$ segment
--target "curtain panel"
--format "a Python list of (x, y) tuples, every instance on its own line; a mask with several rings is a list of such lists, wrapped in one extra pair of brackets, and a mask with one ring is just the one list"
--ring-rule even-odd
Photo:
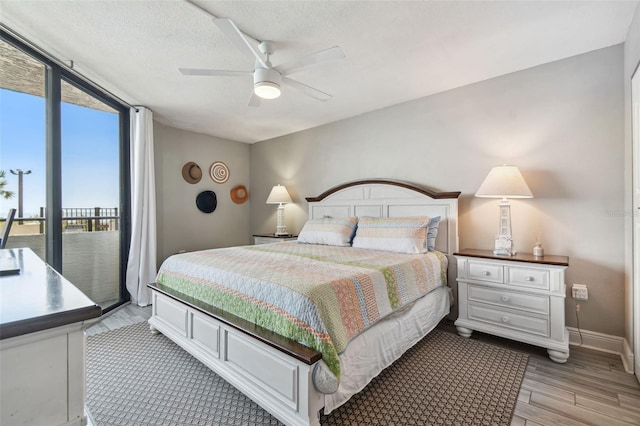
[(126, 274), (126, 287), (131, 297), (131, 302), (141, 306), (147, 306), (151, 301), (151, 294), (147, 284), (155, 281), (157, 273), (156, 260), (156, 212), (153, 127), (152, 111), (144, 107), (137, 106), (131, 109), (131, 131), (130, 154), (131, 178), (131, 240), (129, 256)]

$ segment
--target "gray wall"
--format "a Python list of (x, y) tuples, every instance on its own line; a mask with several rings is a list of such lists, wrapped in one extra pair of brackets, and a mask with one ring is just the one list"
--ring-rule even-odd
[[(625, 111), (625, 180), (626, 185), (625, 222), (626, 269), (625, 280), (625, 335), (632, 351), (634, 346), (633, 329), (633, 320), (634, 310), (633, 306), (632, 255), (632, 217), (633, 213), (632, 198), (632, 145), (631, 96), (631, 77), (640, 61), (640, 5), (638, 5), (628, 32), (624, 48), (624, 91), (625, 97), (624, 101)], [(634, 315), (640, 315), (637, 310)], [(637, 358), (640, 354), (635, 354)]]
[[(182, 250), (191, 251), (210, 248), (249, 244), (249, 200), (243, 204), (235, 204), (230, 197), (230, 191), (235, 185), (243, 184), (251, 191), (249, 184), (249, 145), (173, 128), (154, 121), (155, 160), (157, 207), (158, 256), (158, 265), (168, 256)], [(211, 190), (216, 193), (218, 204), (214, 213), (207, 214), (200, 212), (195, 205), (196, 196), (203, 190)], [(225, 184), (215, 183), (209, 176), (209, 167), (215, 161), (223, 161), (230, 169), (230, 178)], [(194, 160), (201, 168), (204, 175), (198, 184), (189, 184), (182, 177), (181, 171), (184, 164)]]
[[(295, 202), (286, 206), (286, 221), (290, 231), (299, 231), (307, 218), (306, 196), (314, 196), (333, 186), (347, 181), (379, 177), (399, 179), (429, 186), (437, 190), (460, 191), (460, 247), (491, 249), (498, 224), (498, 200), (473, 198), (474, 193), (492, 166), (507, 163), (519, 166), (534, 195), (534, 200), (512, 200), (513, 234), (519, 251), (530, 252), (537, 234), (541, 233), (546, 253), (571, 256), (566, 283), (583, 283), (589, 286), (590, 300), (582, 303), (580, 322), (582, 328), (619, 336), (624, 335), (624, 218), (620, 213), (625, 207), (624, 180), (625, 135), (624, 129), (623, 45), (612, 47), (518, 72), (290, 135), (254, 144), (250, 148), (252, 204), (251, 233), (271, 232), (275, 226), (275, 206), (263, 204), (271, 187), (278, 183), (286, 185)], [(568, 326), (576, 326), (574, 301), (568, 297), (566, 318)]]

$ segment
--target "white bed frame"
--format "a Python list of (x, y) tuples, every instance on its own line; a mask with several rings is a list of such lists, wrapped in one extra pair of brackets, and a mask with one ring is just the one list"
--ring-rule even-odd
[[(312, 382), (312, 374), (315, 364), (322, 358), (319, 353), (208, 306), (157, 284), (151, 284), (153, 310), (149, 323), (153, 333), (160, 332), (175, 342), (281, 421), (287, 425), (319, 425), (319, 413), (324, 404), (324, 396), (317, 391)], [(432, 217), (442, 216), (435, 248), (449, 256), (448, 280), (455, 293), (456, 272), (453, 254), (458, 248), (458, 192), (438, 192), (402, 182), (375, 179), (348, 183), (331, 189), (317, 197), (308, 198), (310, 219), (327, 215), (335, 217), (356, 216), (395, 217), (424, 215)]]

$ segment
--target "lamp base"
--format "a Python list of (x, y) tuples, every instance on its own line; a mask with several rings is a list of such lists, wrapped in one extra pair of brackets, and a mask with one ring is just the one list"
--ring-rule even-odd
[(497, 235), (495, 241), (494, 255), (503, 256), (512, 256), (516, 254), (516, 252), (513, 247), (513, 243), (511, 235)]
[(273, 234), (276, 236), (288, 236), (289, 234), (286, 229), (286, 225), (284, 223), (284, 207), (282, 203), (281, 202), (277, 210), (277, 221), (276, 232)]
[(517, 253), (513, 247), (513, 242), (511, 232), (511, 223), (510, 206), (506, 198), (503, 198), (500, 205), (499, 233), (496, 237), (495, 242), (494, 255), (501, 256), (512, 256)]

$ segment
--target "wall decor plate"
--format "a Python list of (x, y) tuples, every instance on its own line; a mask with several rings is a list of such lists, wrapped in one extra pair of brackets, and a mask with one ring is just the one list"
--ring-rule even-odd
[(248, 193), (247, 188), (243, 185), (238, 185), (231, 189), (230, 194), (232, 200), (237, 204), (241, 204), (245, 202), (248, 198)]
[(199, 210), (205, 213), (211, 213), (216, 210), (217, 204), (217, 199), (216, 194), (212, 191), (208, 190), (200, 192), (196, 198), (196, 205)]
[(226, 164), (218, 161), (211, 164), (210, 170), (210, 175), (213, 181), (220, 184), (225, 183), (229, 178), (230, 173), (228, 168)]
[(191, 184), (196, 184), (201, 180), (202, 176), (202, 171), (198, 164), (194, 162), (188, 162), (183, 166), (182, 171), (182, 175), (185, 181)]

